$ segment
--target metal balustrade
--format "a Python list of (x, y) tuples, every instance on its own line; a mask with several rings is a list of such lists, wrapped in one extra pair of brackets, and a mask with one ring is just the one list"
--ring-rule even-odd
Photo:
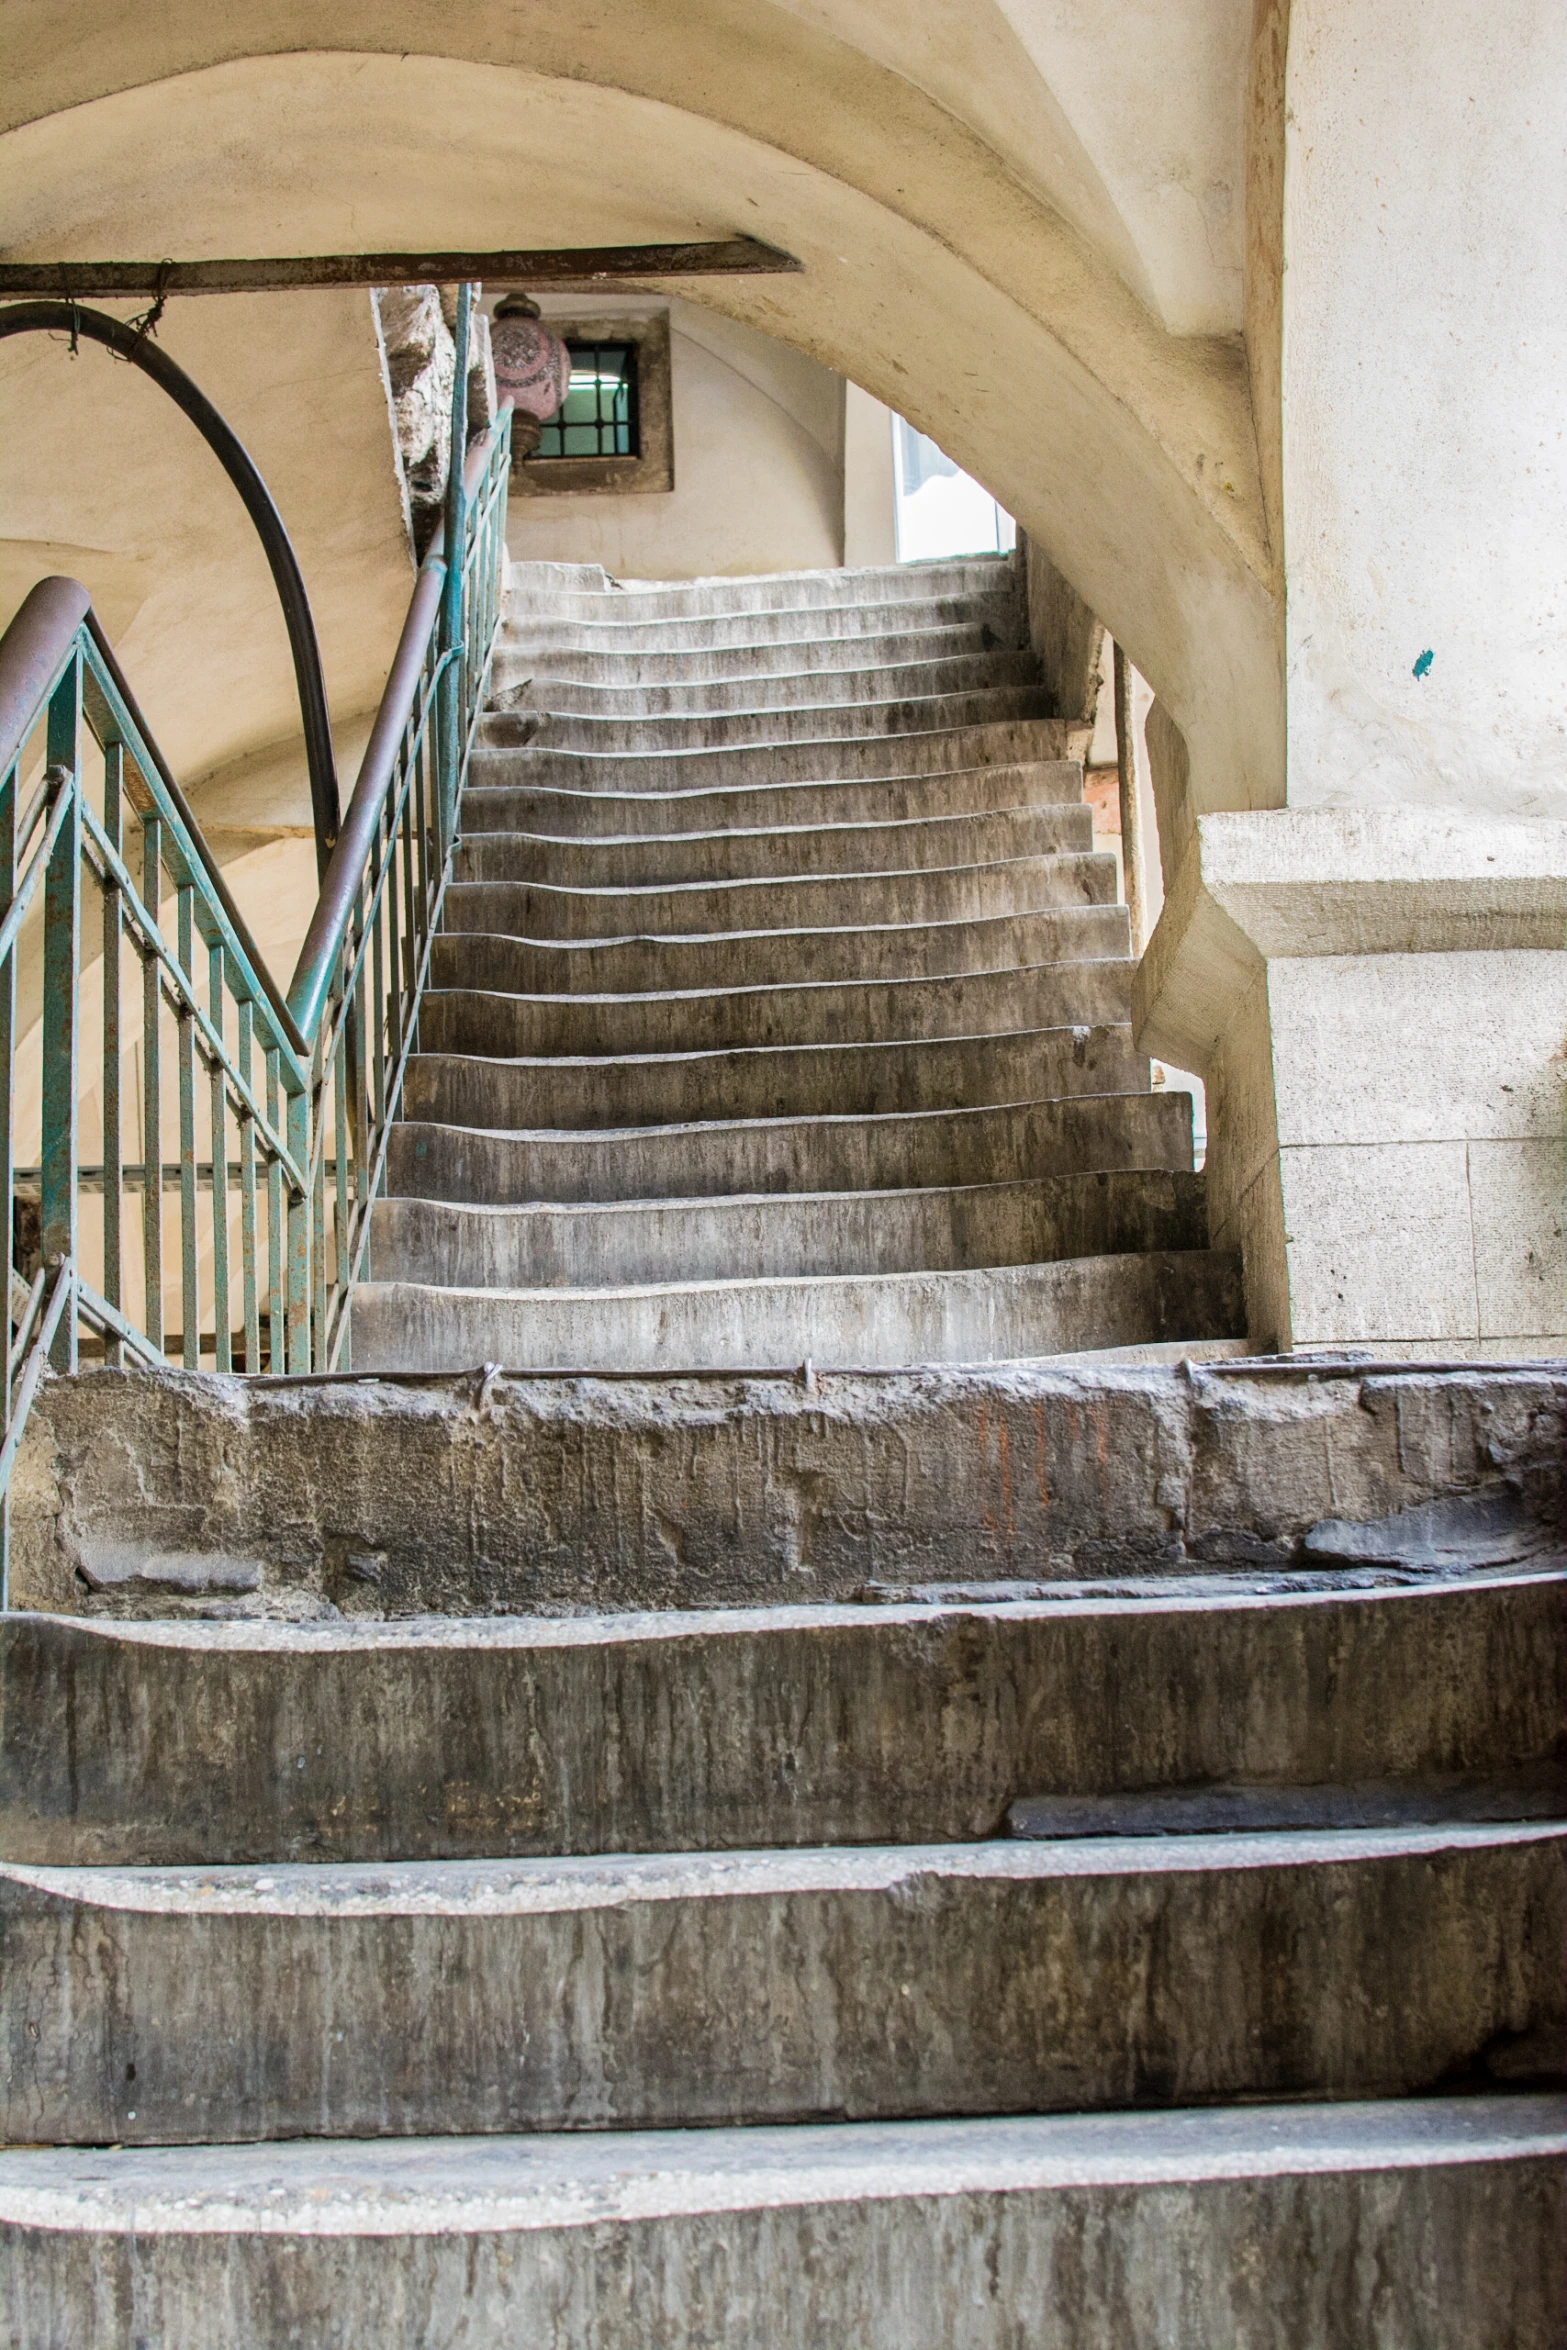
[(447, 528), (423, 563), (377, 718), (288, 995), (268, 972), (79, 584), (54, 578), (35, 586), (0, 642), (0, 1211), (12, 1236), (8, 1360), (0, 1427), (0, 1513), (29, 1409), (47, 1366), (70, 1372), (84, 1359), (271, 1375), (319, 1372), (345, 1364), (352, 1288), (364, 1270), (371, 1206), (379, 1190), (452, 861), (457, 815), (501, 613), (510, 412), (472, 450), (448, 497)]

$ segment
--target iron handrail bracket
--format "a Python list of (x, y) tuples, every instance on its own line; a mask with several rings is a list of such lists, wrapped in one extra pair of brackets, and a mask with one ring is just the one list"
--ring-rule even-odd
[[(8, 1486), (24, 1424), (47, 1367), (74, 1371), (81, 1359), (299, 1377), (348, 1364), (352, 1292), (366, 1265), (371, 1227), (454, 857), (460, 806), (501, 617), (511, 413), (506, 409), (457, 471), (446, 529), (422, 565), (382, 701), (287, 996), (265, 964), (78, 583), (57, 577), (35, 585), (0, 641), (0, 1215), (11, 1238), (7, 1370), (0, 1406), (0, 1607), (9, 1604)], [(21, 1058), (20, 998), (36, 996), (42, 970), (39, 1053)], [(465, 370), (457, 370), (454, 447), (463, 448)]]
[(316, 633), (300, 569), (282, 519), (253, 460), (219, 411), (143, 327), (82, 306), (78, 301), (40, 300), (0, 309), (0, 339), (37, 331), (94, 341), (142, 371), (172, 399), (207, 441), (239, 494), (261, 540), (283, 612), (294, 665), (310, 783), (317, 844), (318, 872), (323, 875), (340, 829), (340, 805), (328, 707)]

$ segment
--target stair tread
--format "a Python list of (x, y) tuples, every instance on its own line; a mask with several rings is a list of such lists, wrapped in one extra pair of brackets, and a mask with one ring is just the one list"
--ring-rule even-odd
[(1567, 2156), (1567, 2095), (1529, 2094), (1222, 2106), (1173, 2111), (502, 2136), (282, 2142), (133, 2149), (35, 2148), (0, 2150), (0, 2217), (15, 2227), (98, 2231), (132, 2226), (145, 2237), (213, 2232), (365, 2236), (582, 2227), (585, 2216), (608, 2222), (911, 2196), (938, 2198), (1103, 2186), (1128, 2186), (1551, 2159)]
[(1393, 1824), (1204, 1829), (1185, 1834), (1146, 1832), (937, 1841), (445, 1859), (308, 1860), (139, 1866), (114, 1863), (55, 1865), (0, 1859), (0, 1877), (110, 1907), (212, 1914), (321, 1916), (399, 1914), (448, 1910), (477, 1914), (543, 1914), (629, 1902), (770, 1896), (774, 1892), (886, 1891), (912, 1879), (987, 1882), (1216, 1873), (1271, 1868), (1309, 1869), (1394, 1856), (1567, 1842), (1567, 1815), (1516, 1818), (1407, 1820)]
[(928, 1037), (813, 1040), (612, 1053), (491, 1054), (444, 1049), (413, 1054), (409, 1065), (453, 1062), (506, 1069), (554, 1070), (614, 1066), (657, 1068), (735, 1062), (745, 1065), (786, 1055), (816, 1059), (832, 1056), (935, 1055), (958, 1049), (994, 1050), (1090, 1037), (1130, 1037), (1130, 1021), (1059, 1022), (1034, 1027)]
[(579, 1301), (597, 1306), (618, 1297), (626, 1299), (800, 1291), (805, 1292), (858, 1287), (908, 1288), (919, 1285), (1001, 1284), (1021, 1277), (1062, 1275), (1076, 1265), (1099, 1267), (1142, 1267), (1150, 1260), (1206, 1259), (1223, 1253), (1202, 1249), (1175, 1249), (997, 1266), (913, 1269), (883, 1273), (832, 1272), (778, 1275), (741, 1275), (642, 1282), (617, 1281), (602, 1288), (540, 1285), (472, 1288), (415, 1281), (363, 1281), (355, 1293), (369, 1300), (390, 1292), (419, 1290), (454, 1300), (494, 1300), (497, 1304), (535, 1299), (556, 1307)]
[(793, 1636), (830, 1644), (842, 1638), (900, 1640), (906, 1629), (980, 1624), (1001, 1640), (1035, 1626), (1174, 1624), (1225, 1617), (1285, 1619), (1313, 1615), (1397, 1618), (1431, 1609), (1546, 1590), (1567, 1591), (1567, 1557), (1543, 1552), (1535, 1563), (1345, 1568), (1311, 1564), (1126, 1576), (1019, 1584), (933, 1587), (932, 1596), (908, 1597), (872, 1584), (857, 1598), (614, 1609), (587, 1604), (570, 1612), (334, 1617), (301, 1621), (248, 1617), (85, 1617), (28, 1610), (24, 1630), (104, 1648), (166, 1648), (215, 1654), (318, 1655), (327, 1653), (549, 1651), (670, 1646), (684, 1650), (693, 1642), (759, 1644)]

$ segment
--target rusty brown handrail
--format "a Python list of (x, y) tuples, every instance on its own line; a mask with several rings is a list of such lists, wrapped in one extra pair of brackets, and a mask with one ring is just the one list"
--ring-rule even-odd
[[(446, 572), (444, 522), (425, 557), (344, 820), (339, 842), (324, 877), (318, 903), (298, 958), (288, 996), (291, 1014), (302, 1036), (314, 1037), (395, 771), (400, 743), (415, 702), (425, 662), (439, 617)], [(502, 429), (510, 408), (469, 452), (464, 467), (464, 492), (470, 509), (490, 462), (495, 433)]]

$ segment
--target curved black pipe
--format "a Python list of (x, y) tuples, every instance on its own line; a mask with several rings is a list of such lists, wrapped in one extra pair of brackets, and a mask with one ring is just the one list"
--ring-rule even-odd
[(283, 522), (252, 459), (223, 417), (183, 370), (153, 341), (146, 329), (70, 301), (38, 300), (0, 308), (0, 339), (28, 332), (63, 333), (97, 342), (148, 375), (176, 403), (203, 436), (229, 476), (258, 531), (281, 603), (292, 653), (301, 710), (317, 847), (318, 877), (324, 875), (340, 831), (339, 794), (319, 648), (301, 573)]

